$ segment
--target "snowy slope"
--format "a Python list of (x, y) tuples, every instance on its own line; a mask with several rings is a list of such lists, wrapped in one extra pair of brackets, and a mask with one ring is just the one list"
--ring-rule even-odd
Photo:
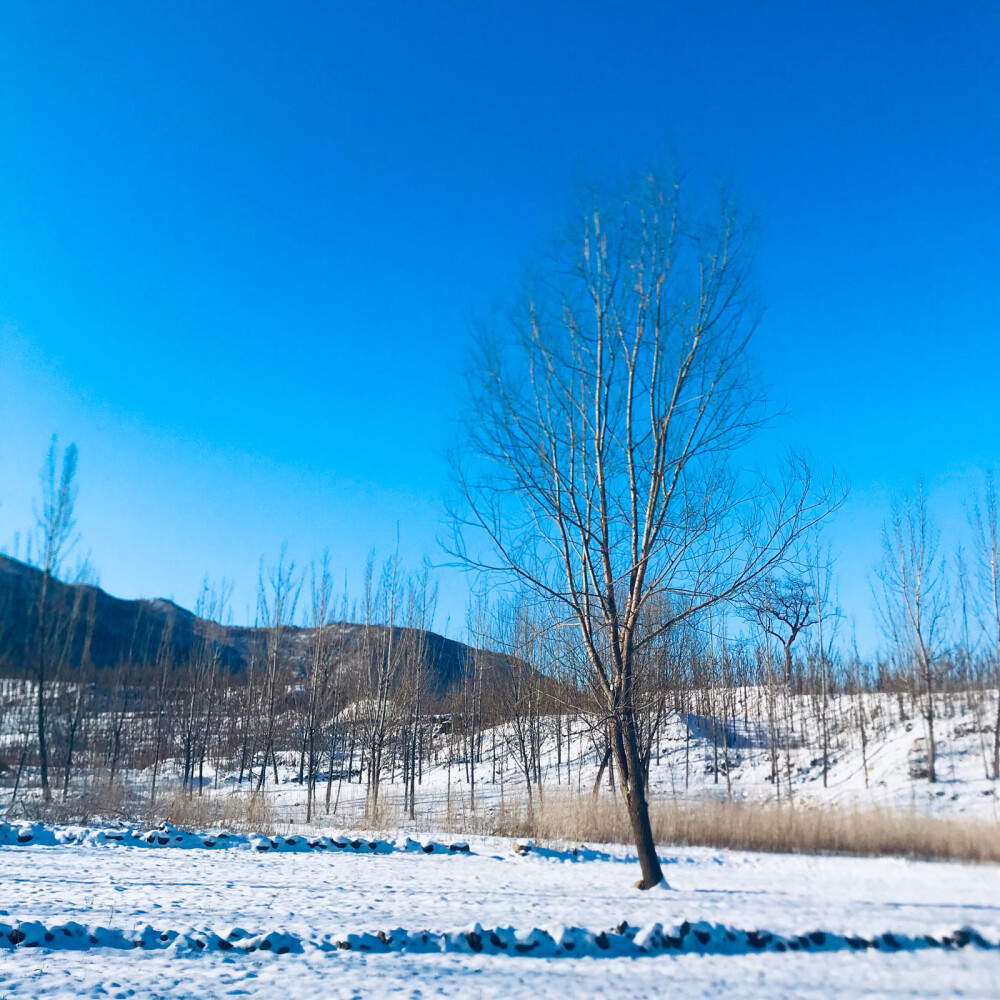
[[(918, 776), (926, 757), (924, 720), (908, 715), (901, 720), (895, 696), (866, 694), (864, 704), (867, 720), (864, 746), (852, 716), (858, 708), (857, 699), (831, 699), (826, 784), (823, 780), (823, 752), (815, 737), (814, 706), (809, 698), (793, 699), (790, 716), (774, 734), (751, 693), (747, 698), (747, 719), (675, 713), (666, 717), (650, 768), (650, 798), (691, 803), (704, 799), (788, 803), (790, 790), (794, 804), (913, 810), (922, 813), (1000, 820), (1000, 784), (989, 777), (992, 752), (994, 702), (975, 712), (957, 698), (936, 722), (937, 783)], [(598, 736), (585, 718), (543, 720), (541, 764), (543, 790), (589, 794), (597, 777), (601, 755)], [(471, 796), (461, 741), (439, 735), (435, 747), (437, 762), (425, 763), (417, 793), (417, 822), (422, 829), (436, 829), (446, 818), (468, 813)], [(511, 748), (509, 728), (482, 733), (482, 755), (475, 768), (477, 810), (489, 812), (501, 804), (526, 803), (525, 781)], [(277, 787), (269, 779), (265, 789), (281, 821), (300, 824), (305, 818), (305, 790), (297, 783), (298, 757), (287, 753)], [(357, 772), (353, 782), (334, 782), (334, 819), (357, 829), (364, 827), (365, 786)], [(397, 769), (385, 776), (380, 797), (382, 805), (396, 804), (402, 816), (401, 772)], [(207, 794), (224, 795), (237, 790), (233, 773), (208, 771)], [(325, 790), (322, 780), (317, 793), (322, 814)], [(557, 724), (562, 726), (559, 749), (553, 732)], [(609, 788), (606, 770), (601, 787)], [(494, 746), (499, 763), (493, 767)]]

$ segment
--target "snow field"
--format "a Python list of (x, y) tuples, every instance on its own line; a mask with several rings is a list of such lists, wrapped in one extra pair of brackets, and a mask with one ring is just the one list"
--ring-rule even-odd
[(72, 828), (33, 828), (35, 838), (52, 846), (22, 842), (0, 846), (0, 997), (251, 995), (261, 997), (382, 996), (602, 996), (626, 989), (634, 996), (657, 996), (681, 984), (684, 995), (796, 996), (937, 995), (996, 996), (1000, 975), (1000, 873), (994, 866), (690, 850), (662, 855), (671, 888), (642, 893), (631, 888), (639, 869), (627, 850), (514, 852), (512, 842), (472, 837), (468, 851), (425, 851), (419, 838), (401, 839), (386, 850), (257, 849), (251, 836), (224, 850), (204, 844), (215, 835), (169, 831), (166, 845), (138, 829), (132, 846), (101, 829), (71, 838)]

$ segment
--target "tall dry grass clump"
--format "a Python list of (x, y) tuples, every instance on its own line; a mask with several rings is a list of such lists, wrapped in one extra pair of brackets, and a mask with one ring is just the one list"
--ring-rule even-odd
[[(908, 858), (1000, 863), (1000, 822), (934, 817), (908, 811), (767, 805), (708, 801), (689, 805), (661, 801), (650, 804), (653, 830), (657, 844), (700, 846), (764, 852), (823, 853), (863, 856), (898, 856)], [(529, 837), (543, 842), (632, 843), (632, 833), (622, 800), (550, 793), (530, 811), (522, 804), (507, 806), (493, 814), (493, 833), (500, 836)]]
[(264, 832), (276, 832), (278, 822), (273, 802), (266, 795), (253, 793), (217, 796), (189, 796), (181, 791), (172, 796), (158, 801), (154, 807), (147, 808), (143, 818), (152, 825), (162, 822), (168, 822), (180, 828), (191, 829), (220, 828), (239, 833)]
[(280, 832), (278, 818), (272, 800), (267, 796), (260, 794), (205, 796), (190, 796), (182, 791), (159, 796), (154, 804), (150, 804), (148, 797), (117, 782), (94, 784), (65, 799), (46, 803), (38, 796), (23, 799), (17, 811), (7, 817), (61, 824), (78, 824), (83, 825), (128, 823), (153, 826), (166, 822), (185, 829), (223, 828), (235, 832)]

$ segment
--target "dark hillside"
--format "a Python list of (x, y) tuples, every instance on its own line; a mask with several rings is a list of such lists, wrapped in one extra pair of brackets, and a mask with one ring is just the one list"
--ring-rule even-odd
[[(125, 600), (113, 597), (96, 586), (52, 582), (49, 616), (70, 637), (65, 644), (69, 668), (78, 668), (85, 651), (88, 617), (93, 618), (88, 657), (95, 668), (109, 668), (129, 659), (138, 666), (154, 663), (164, 635), (168, 635), (174, 664), (184, 666), (206, 640), (215, 645), (221, 664), (235, 673), (246, 669), (255, 643), (262, 646), (265, 629), (224, 625), (198, 617), (168, 600)], [(39, 569), (0, 555), (0, 665), (5, 672), (19, 673), (25, 669), (25, 653), (43, 578)], [(399, 628), (398, 638), (420, 639), (425, 675), (430, 689), (440, 695), (457, 685), (477, 660), (488, 669), (506, 666), (503, 655), (482, 651), (432, 632)], [(303, 663), (309, 652), (312, 629), (295, 627), (287, 629), (286, 644), (291, 668)], [(335, 649), (345, 654), (362, 643), (363, 625), (342, 622), (332, 627)], [(385, 626), (374, 626), (383, 633)]]

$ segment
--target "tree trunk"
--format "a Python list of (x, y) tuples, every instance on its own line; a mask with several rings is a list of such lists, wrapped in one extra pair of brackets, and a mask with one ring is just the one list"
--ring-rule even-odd
[(602, 759), (598, 770), (596, 779), (593, 787), (592, 796), (596, 799), (599, 793), (600, 784), (607, 766), (611, 759), (612, 753), (610, 743)]
[(636, 846), (642, 877), (639, 888), (650, 889), (665, 881), (657, 855), (649, 814), (645, 780), (642, 769), (634, 720), (617, 714), (613, 720), (613, 750)]
[(51, 797), (48, 775), (48, 757), (45, 726), (45, 710), (44, 689), (46, 677), (46, 640), (45, 631), (46, 625), (47, 595), (50, 572), (46, 569), (43, 578), (40, 599), (37, 644), (37, 717), (39, 757), (41, 785), (44, 800), (49, 801)]
[(928, 780), (931, 784), (936, 782), (936, 750), (934, 728), (934, 720), (935, 712), (933, 698), (933, 677), (929, 654), (922, 650), (922, 658), (924, 662), (924, 677), (927, 701), (928, 749), (927, 759), (928, 763)]
[(997, 691), (998, 697), (997, 712), (994, 736), (993, 757), (993, 780), (1000, 779), (1000, 671), (998, 671), (998, 680)]

